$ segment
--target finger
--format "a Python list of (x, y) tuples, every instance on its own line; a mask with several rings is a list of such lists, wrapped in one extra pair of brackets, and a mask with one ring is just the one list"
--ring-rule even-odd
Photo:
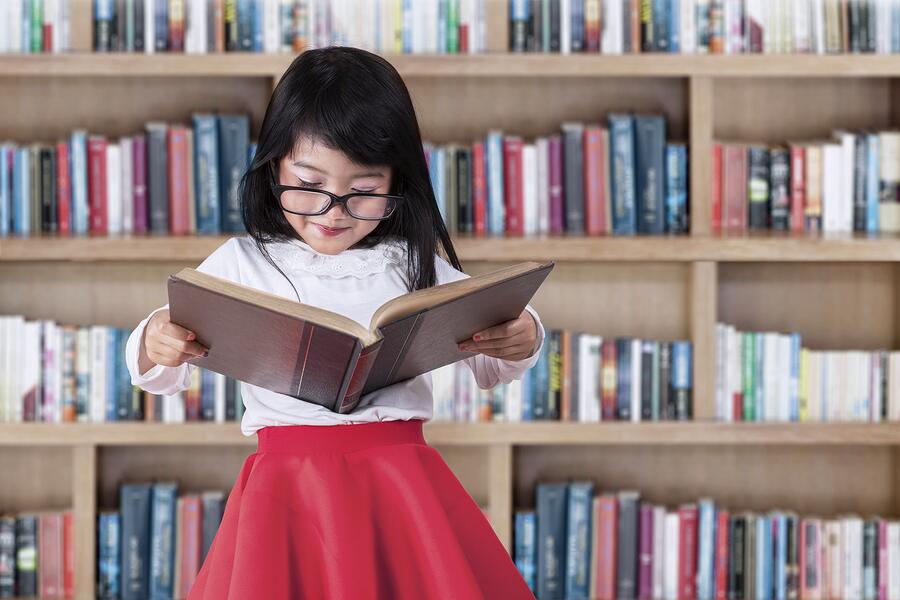
[(160, 329), (160, 333), (180, 340), (194, 340), (196, 337), (193, 332), (169, 321), (161, 323)]
[(159, 340), (161, 344), (176, 351), (190, 355), (191, 357), (198, 356), (203, 356), (209, 350), (197, 342), (193, 341), (184, 341), (166, 336), (160, 336)]
[(483, 352), (484, 355), (500, 359), (509, 360), (518, 360), (527, 356), (527, 352), (524, 346), (516, 346), (511, 348), (499, 349), (494, 349)]
[(483, 352), (488, 351), (495, 351), (517, 345), (522, 345), (523, 343), (522, 339), (512, 338), (504, 338), (482, 342), (472, 342), (460, 348), (463, 351)]
[(508, 321), (473, 334), (473, 340), (477, 342), (500, 338), (509, 337), (519, 332), (524, 331), (524, 323), (520, 318)]
[(177, 367), (191, 359), (196, 358), (196, 356), (175, 351), (170, 349), (167, 349), (161, 352), (152, 352), (148, 351), (148, 356), (154, 363), (165, 366), (173, 367)]

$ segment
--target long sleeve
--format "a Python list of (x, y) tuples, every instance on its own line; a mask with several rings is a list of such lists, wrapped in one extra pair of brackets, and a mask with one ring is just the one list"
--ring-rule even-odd
[[(155, 313), (168, 308), (167, 304), (152, 312), (135, 327), (127, 341), (125, 351), (125, 361), (131, 377), (132, 384), (140, 387), (146, 391), (157, 394), (172, 394), (188, 389), (191, 379), (191, 373), (195, 366), (186, 362), (175, 368), (156, 364), (144, 374), (140, 374), (138, 362), (141, 343), (148, 322)], [(199, 271), (240, 282), (238, 265), (235, 254), (234, 239), (227, 241), (218, 248), (197, 267)]]
[[(489, 389), (500, 383), (509, 383), (514, 380), (520, 379), (525, 372), (536, 364), (539, 359), (541, 348), (544, 342), (545, 332), (539, 316), (531, 306), (527, 304), (526, 309), (533, 317), (537, 326), (537, 338), (531, 355), (523, 359), (516, 361), (502, 359), (480, 354), (464, 359), (466, 363), (472, 371), (479, 387), (483, 389)], [(441, 257), (436, 255), (435, 262), (438, 284), (442, 284), (470, 277), (470, 276), (457, 270)]]

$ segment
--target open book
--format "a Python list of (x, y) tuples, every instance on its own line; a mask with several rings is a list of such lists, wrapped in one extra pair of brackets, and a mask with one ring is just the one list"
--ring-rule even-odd
[(405, 294), (386, 302), (375, 313), (368, 328), (345, 316), (187, 268), (168, 278), (170, 320), (196, 333), (197, 341), (210, 349), (207, 357), (190, 359), (190, 363), (266, 389), (320, 405), (339, 413), (350, 413), (365, 394), (474, 355), (457, 349), (457, 343), (484, 329), (518, 317), (554, 266), (553, 261), (545, 263), (525, 262), (485, 274)]

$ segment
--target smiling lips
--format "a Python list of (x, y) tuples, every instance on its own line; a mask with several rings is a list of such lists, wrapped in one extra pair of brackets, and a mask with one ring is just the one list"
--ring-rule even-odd
[(335, 228), (329, 227), (316, 223), (313, 224), (318, 228), (320, 232), (327, 236), (335, 236), (339, 235), (349, 228)]

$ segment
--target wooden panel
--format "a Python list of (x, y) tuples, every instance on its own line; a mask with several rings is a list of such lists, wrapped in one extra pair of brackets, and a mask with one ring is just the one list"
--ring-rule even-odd
[(791, 140), (807, 140), (830, 137), (833, 129), (888, 128), (891, 123), (891, 103), (890, 80), (881, 78), (846, 80), (841, 78), (829, 79), (729, 79), (716, 80), (714, 94), (714, 138), (722, 140), (741, 140), (780, 143)]
[(512, 457), (513, 453), (511, 445), (499, 445), (490, 446), (489, 453), (490, 468), (489, 487), (489, 505), (492, 525), (497, 535), (508, 551), (511, 551), (512, 537), (512, 487), (513, 483), (512, 474)]
[(75, 576), (76, 598), (94, 598), (94, 575), (97, 565), (96, 556), (97, 538), (95, 525), (97, 516), (96, 507), (96, 446), (84, 444), (74, 447), (72, 464), (73, 474), (73, 509), (75, 544)]
[(749, 331), (797, 331), (803, 336), (803, 346), (818, 350), (885, 349), (893, 348), (895, 339), (896, 291), (893, 264), (789, 264), (720, 264), (719, 272), (718, 314), (721, 321)]
[(506, 133), (521, 135), (528, 139), (559, 132), (562, 121), (580, 121), (606, 124), (608, 113), (615, 111), (661, 113), (667, 116), (667, 139), (687, 140), (687, 84), (685, 80), (673, 79), (544, 78), (534, 79), (494, 77), (490, 79), (415, 79), (407, 82), (415, 107), (423, 139), (440, 143), (455, 141), (466, 143), (484, 137), (489, 129), (500, 128)]
[(210, 111), (249, 113), (251, 118), (251, 139), (255, 140), (271, 91), (271, 77), (234, 78), (230, 77), (185, 78), (175, 77), (111, 77), (51, 78), (11, 77), (0, 80), (0, 138), (13, 140), (20, 143), (35, 142), (52, 143), (69, 134), (76, 127), (113, 137), (133, 134), (143, 131), (146, 122), (155, 120), (189, 123), (193, 112)]
[(708, 448), (690, 447), (667, 448), (647, 446), (635, 447), (574, 448), (547, 446), (539, 448), (518, 448), (515, 457), (515, 507), (534, 507), (534, 485), (542, 481), (561, 481), (571, 478), (590, 479), (602, 491), (638, 490), (650, 501), (671, 506), (709, 496), (730, 509), (767, 511), (777, 507), (826, 517), (848, 512), (896, 517), (893, 450), (888, 448), (845, 447), (832, 449), (771, 446), (757, 448), (735, 447)]
[[(690, 285), (689, 266), (680, 264), (642, 264), (638, 265), (558, 263), (532, 301), (546, 328), (570, 329), (607, 336), (633, 336), (664, 340), (689, 338), (688, 308)], [(498, 268), (502, 265), (466, 262), (463, 266), (469, 274), (474, 274)]]
[(693, 402), (693, 418), (700, 420), (710, 420), (715, 418), (715, 359), (716, 353), (715, 336), (717, 279), (717, 264), (712, 262), (697, 262), (692, 264), (690, 316), (691, 326), (691, 339), (693, 343), (693, 384), (692, 388)]
[(711, 230), (711, 189), (712, 165), (711, 154), (712, 150), (714, 105), (713, 96), (713, 81), (708, 77), (692, 77), (690, 81), (690, 130), (689, 161), (689, 200), (690, 230), (692, 234), (709, 234)]
[(23, 445), (3, 449), (0, 453), (0, 513), (5, 512), (44, 510), (60, 510), (71, 509), (73, 505), (72, 449), (65, 447), (46, 447)]

